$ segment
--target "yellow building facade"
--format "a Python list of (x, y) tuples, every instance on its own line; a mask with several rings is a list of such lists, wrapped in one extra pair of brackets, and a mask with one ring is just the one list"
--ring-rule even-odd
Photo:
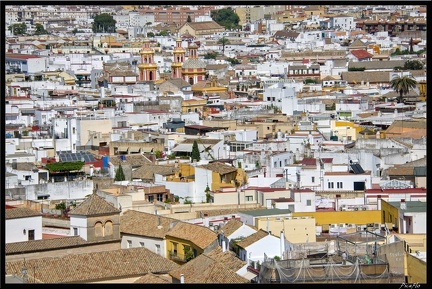
[(197, 112), (202, 113), (204, 109), (204, 107), (207, 103), (207, 100), (205, 99), (191, 99), (189, 100), (183, 100), (182, 103), (182, 113)]
[(381, 211), (377, 210), (368, 210), (364, 211), (334, 211), (326, 212), (293, 212), (292, 217), (312, 217), (315, 221), (317, 226), (322, 226), (323, 231), (328, 230), (331, 224), (349, 224), (364, 225), (372, 223), (381, 223)]
[(287, 240), (292, 243), (297, 243), (316, 242), (316, 237), (315, 226), (316, 220), (311, 217), (306, 216), (304, 217), (264, 217), (255, 219), (257, 230), (261, 229), (266, 231), (270, 231), (274, 235), (279, 237), (282, 230), (284, 231), (284, 235)]
[(203, 253), (203, 249), (199, 248), (193, 243), (183, 239), (177, 238), (170, 236), (166, 236), (166, 251), (167, 249), (166, 256), (171, 260), (177, 263), (182, 264), (186, 262), (190, 259), (197, 256), (201, 255)]
[(392, 228), (392, 226), (394, 226), (398, 224), (399, 209), (398, 208), (393, 206), (386, 202), (387, 201), (382, 200), (381, 203), (381, 222), (387, 224), (388, 224), (388, 228)]

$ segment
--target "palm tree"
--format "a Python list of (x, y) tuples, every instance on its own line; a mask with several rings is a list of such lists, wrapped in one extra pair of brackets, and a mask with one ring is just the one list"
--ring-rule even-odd
[(228, 42), (229, 44), (229, 39), (228, 39), (224, 36), (217, 41), (219, 42), (217, 43), (222, 44), (223, 48), (223, 53), (224, 55), (225, 46)]
[(390, 86), (394, 91), (399, 92), (400, 95), (397, 99), (397, 103), (399, 103), (403, 102), (403, 95), (407, 95), (410, 90), (415, 88), (417, 84), (417, 82), (413, 77), (412, 75), (404, 75), (406, 76), (395, 75), (390, 82)]

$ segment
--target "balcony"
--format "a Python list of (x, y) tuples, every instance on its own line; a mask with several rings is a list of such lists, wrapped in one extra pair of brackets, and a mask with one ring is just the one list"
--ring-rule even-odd
[(184, 255), (177, 254), (179, 253), (175, 251), (174, 252), (172, 251), (168, 251), (169, 253), (169, 259), (175, 262), (180, 263), (186, 263), (187, 261)]

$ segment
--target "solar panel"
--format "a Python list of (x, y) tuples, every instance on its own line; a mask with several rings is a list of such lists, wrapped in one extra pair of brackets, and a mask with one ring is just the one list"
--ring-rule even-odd
[(364, 173), (364, 171), (360, 165), (358, 164), (351, 164), (351, 169), (353, 170), (354, 174), (360, 174)]

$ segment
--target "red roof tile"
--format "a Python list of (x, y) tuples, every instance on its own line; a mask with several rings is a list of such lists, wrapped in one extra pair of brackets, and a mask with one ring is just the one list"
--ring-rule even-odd
[(370, 57), (374, 56), (365, 50), (352, 50), (351, 53), (353, 55), (358, 59), (372, 58)]

